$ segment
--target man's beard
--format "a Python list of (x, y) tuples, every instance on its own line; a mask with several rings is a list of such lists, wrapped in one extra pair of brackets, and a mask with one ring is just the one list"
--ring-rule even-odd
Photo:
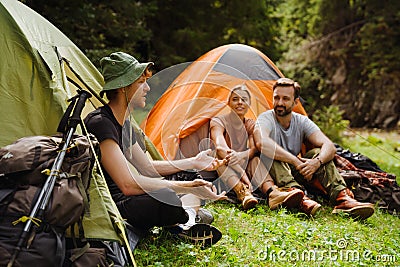
[[(291, 114), (292, 110), (290, 109), (286, 109), (286, 107), (284, 106), (275, 106), (274, 109), (276, 115), (280, 117), (284, 117), (290, 114)], [(283, 110), (278, 110), (278, 108), (283, 108)]]

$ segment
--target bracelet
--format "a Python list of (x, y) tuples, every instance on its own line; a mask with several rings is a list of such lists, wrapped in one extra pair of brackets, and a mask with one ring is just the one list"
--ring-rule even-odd
[(323, 163), (319, 156), (315, 158), (320, 162), (320, 165), (323, 165)]

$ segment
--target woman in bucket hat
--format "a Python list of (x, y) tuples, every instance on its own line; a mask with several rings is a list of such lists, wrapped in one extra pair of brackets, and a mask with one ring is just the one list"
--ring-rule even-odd
[(94, 134), (100, 143), (101, 159), (101, 165), (111, 194), (121, 214), (131, 225), (141, 230), (146, 231), (155, 226), (167, 226), (180, 225), (173, 229), (183, 236), (195, 241), (200, 241), (203, 246), (208, 246), (216, 242), (221, 238), (221, 234), (216, 228), (204, 223), (195, 224), (196, 212), (200, 205), (200, 199), (209, 199), (214, 200), (225, 199), (225, 192), (218, 194), (210, 182), (200, 179), (196, 179), (192, 181), (171, 181), (159, 178), (166, 175), (189, 169), (201, 169), (212, 170), (224, 163), (210, 156), (211, 151), (200, 152), (196, 157), (172, 161), (151, 161), (136, 141), (129, 118), (135, 107), (144, 108), (147, 93), (150, 89), (146, 81), (151, 75), (149, 68), (153, 62), (140, 63), (132, 56), (123, 52), (116, 52), (100, 60), (101, 70), (105, 83), (101, 95), (105, 94), (109, 102), (105, 105), (88, 114), (85, 120), (88, 131)]

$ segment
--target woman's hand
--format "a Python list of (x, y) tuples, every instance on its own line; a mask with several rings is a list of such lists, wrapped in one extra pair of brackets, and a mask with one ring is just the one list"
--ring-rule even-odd
[(234, 150), (231, 149), (226, 152), (228, 153), (226, 157), (226, 158), (228, 162), (228, 165), (242, 164), (245, 159), (246, 161), (247, 157), (247, 151), (239, 152), (234, 151)]
[(197, 156), (193, 158), (195, 166), (196, 169), (201, 170), (211, 171), (215, 170), (222, 165), (226, 164), (227, 160), (227, 159), (220, 160), (212, 156), (213, 153), (211, 149), (206, 149), (208, 150), (202, 151), (196, 155)]
[(241, 178), (242, 183), (244, 183), (247, 188), (248, 188), (252, 193), (253, 189), (251, 182), (246, 173), (243, 173), (243, 174)]

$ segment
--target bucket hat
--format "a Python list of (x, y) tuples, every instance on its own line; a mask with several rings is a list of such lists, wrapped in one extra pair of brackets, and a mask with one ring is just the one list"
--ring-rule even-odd
[(122, 52), (115, 52), (109, 55), (111, 56), (103, 57), (100, 61), (101, 71), (104, 78), (105, 83), (101, 92), (100, 91), (101, 96), (104, 92), (104, 91), (118, 89), (129, 85), (138, 79), (143, 73), (148, 66), (154, 64), (153, 62), (139, 63), (137, 59), (130, 55), (126, 53)]

